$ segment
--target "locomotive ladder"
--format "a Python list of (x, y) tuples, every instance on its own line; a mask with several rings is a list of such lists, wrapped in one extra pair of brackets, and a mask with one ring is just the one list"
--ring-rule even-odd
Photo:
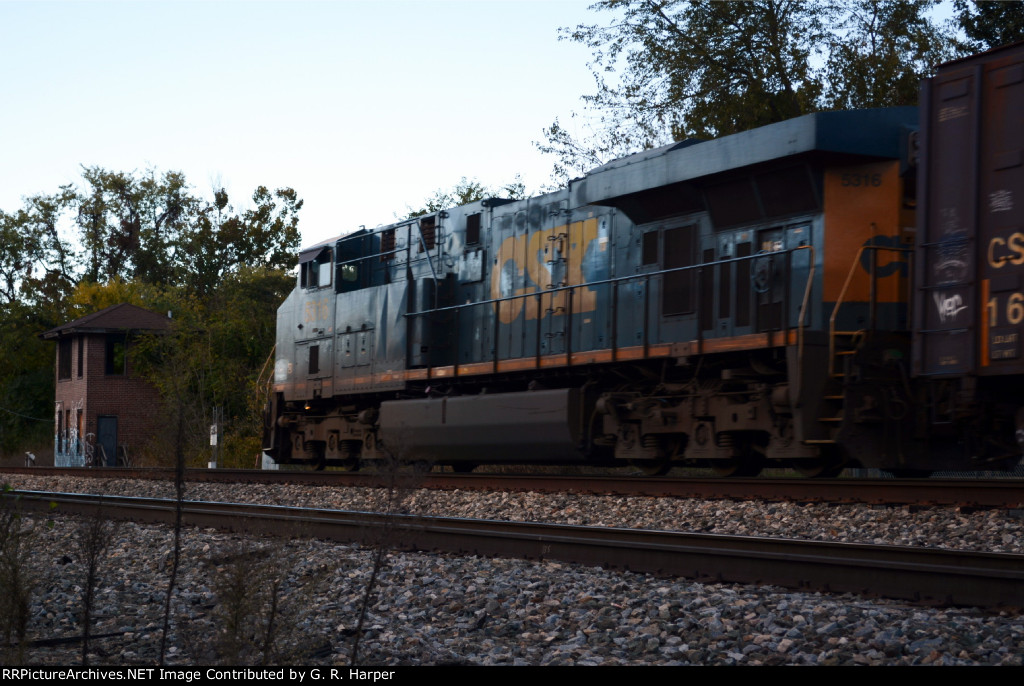
[[(864, 245), (857, 252), (829, 319), (829, 329), (828, 374), (822, 396), (821, 414), (818, 419), (829, 427), (830, 438), (807, 441), (818, 444), (834, 444), (836, 435), (845, 417), (846, 407), (846, 396), (845, 389), (849, 372), (858, 348), (862, 344), (868, 333), (876, 330), (877, 290), (878, 281), (877, 264), (877, 251), (884, 250), (911, 255), (911, 249), (877, 245)], [(861, 264), (862, 255), (869, 250), (869, 276), (868, 324), (866, 329), (852, 330), (841, 330), (837, 328), (838, 314), (854, 276)], [(912, 280), (907, 276), (908, 287)], [(910, 303), (909, 296), (905, 302)]]

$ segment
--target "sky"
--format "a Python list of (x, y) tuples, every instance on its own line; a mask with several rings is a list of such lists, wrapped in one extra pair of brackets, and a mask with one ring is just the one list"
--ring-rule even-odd
[(299, 224), (304, 246), (366, 226), (391, 223), (440, 189), (452, 188), (463, 176), (496, 188), (520, 176), (531, 194), (548, 184), (553, 160), (534, 148), (545, 127), (582, 109), (580, 97), (595, 90), (587, 47), (559, 38), (558, 28), (606, 21), (588, 8), (591, 0), (377, 0), (265, 1), (15, 2), (0, 0), (0, 210), (15, 212), (27, 196), (56, 193), (61, 185), (81, 182), (81, 168), (97, 166), (114, 171), (182, 171), (197, 194), (211, 198), (213, 187), (225, 187), (236, 210), (249, 207), (256, 186), (293, 188), (304, 202)]

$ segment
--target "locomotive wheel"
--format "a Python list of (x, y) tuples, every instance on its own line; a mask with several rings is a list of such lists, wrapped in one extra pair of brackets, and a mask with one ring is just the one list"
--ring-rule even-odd
[(802, 460), (797, 462), (793, 465), (793, 469), (802, 476), (806, 478), (833, 478), (838, 476), (845, 468), (845, 464), (832, 462), (824, 458), (816, 458), (812, 460)]
[(649, 460), (629, 460), (630, 465), (641, 471), (644, 475), (649, 477), (662, 476), (668, 473), (673, 466), (670, 461), (667, 459)]
[(646, 476), (653, 477), (666, 475), (673, 466), (672, 457), (680, 454), (685, 446), (685, 438), (654, 435), (646, 435), (641, 438), (645, 448), (649, 448), (653, 454), (652, 459), (629, 459), (629, 464), (639, 470)]
[(348, 472), (357, 472), (361, 466), (358, 458), (350, 458), (336, 463), (337, 468), (341, 471)]
[(761, 448), (757, 446), (747, 437), (739, 437), (734, 439), (732, 457), (724, 460), (711, 460), (708, 464), (716, 476), (724, 477), (749, 478), (759, 476), (764, 466), (764, 456)]
[(710, 466), (715, 475), (719, 477), (734, 477), (738, 478), (751, 477), (755, 477), (760, 474), (763, 468), (763, 464), (761, 460), (751, 457), (746, 458), (733, 458), (726, 460), (715, 460), (711, 462)]
[(322, 443), (310, 442), (306, 444), (306, 450), (311, 456), (310, 463), (316, 471), (323, 471), (327, 465), (326, 456), (326, 446)]

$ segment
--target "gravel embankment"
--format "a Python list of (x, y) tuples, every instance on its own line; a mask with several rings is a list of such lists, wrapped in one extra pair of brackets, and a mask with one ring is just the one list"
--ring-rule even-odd
[[(1019, 612), (992, 613), (971, 609), (927, 609), (857, 597), (787, 592), (778, 588), (696, 583), (554, 563), (398, 553), (386, 555), (367, 615), (359, 662), (367, 664), (839, 664), (1023, 664), (1024, 618)], [(169, 643), (168, 663), (259, 662), (245, 639), (255, 631), (225, 632), (225, 618), (233, 608), (267, 612), (270, 588), (280, 588), (272, 662), (345, 664), (374, 555), (372, 550), (318, 541), (274, 541), (186, 529)], [(1020, 551), (1021, 520), (997, 511), (963, 514), (950, 510), (692, 501), (661, 499), (413, 491), (403, 505), (410, 512), (690, 530)], [(123, 523), (116, 528), (102, 562), (93, 633), (116, 635), (92, 641), (92, 664), (153, 664), (158, 655), (171, 542), (167, 528)], [(33, 637), (80, 635), (80, 607), (85, 574), (81, 549), (83, 520), (60, 517), (52, 528), (39, 527), (33, 547), (38, 581), (30, 626)], [(365, 489), (190, 484), (188, 498), (371, 509), (380, 493)], [(152, 496), (168, 496), (169, 485), (151, 482), (100, 482), (87, 478), (81, 490)], [(81, 645), (35, 647), (25, 657), (31, 664), (78, 664)], [(17, 488), (71, 491), (80, 487), (64, 479), (11, 477)]]

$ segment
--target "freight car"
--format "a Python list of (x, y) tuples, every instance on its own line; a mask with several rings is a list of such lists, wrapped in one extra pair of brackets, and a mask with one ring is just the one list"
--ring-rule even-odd
[(920, 128), (916, 108), (822, 112), (710, 141), (684, 141), (610, 162), (556, 192), (522, 200), (492, 198), (332, 239), (301, 252), (297, 286), (279, 309), (276, 361), (263, 445), (276, 462), (349, 467), (391, 456), (470, 469), (481, 463), (633, 464), (655, 474), (676, 465), (704, 466), (724, 475), (753, 475), (766, 465), (787, 466), (811, 476), (836, 474), (846, 466), (881, 468), (905, 474), (950, 468), (999, 468), (1018, 462), (1024, 426), (1020, 345), (1024, 308), (1020, 287), (1024, 250), (1021, 170), (1024, 48), (1016, 46), (945, 66), (924, 88)]

